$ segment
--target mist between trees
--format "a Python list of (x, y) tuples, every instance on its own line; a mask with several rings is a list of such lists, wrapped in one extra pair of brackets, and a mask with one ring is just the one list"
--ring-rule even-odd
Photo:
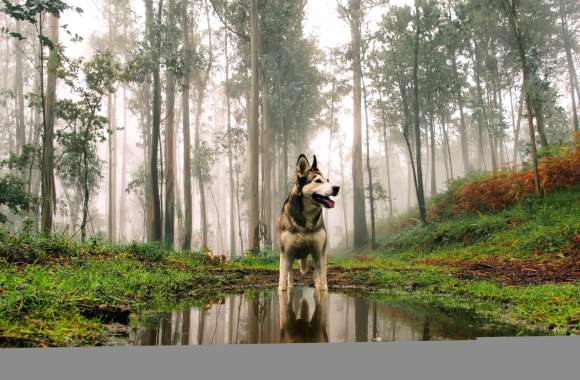
[[(316, 34), (305, 32), (305, 21), (327, 16), (313, 14), (306, 0), (94, 0), (86, 10), (81, 2), (54, 0), (2, 0), (0, 16), (0, 200), (3, 228), (62, 234), (83, 240), (95, 237), (115, 242), (156, 241), (183, 250), (209, 250), (233, 256), (262, 249), (277, 251), (275, 222), (295, 177), (295, 163), (299, 154), (317, 155), (322, 172), (342, 187), (336, 209), (325, 212), (332, 249), (343, 250), (374, 245), (377, 226), (396, 215), (418, 209), (416, 217), (427, 223), (426, 202), (455, 180), (474, 172), (494, 172), (529, 167), (536, 175), (536, 193), (543, 192), (537, 176), (538, 157), (578, 145), (579, 128), (577, 104), (580, 93), (576, 71), (580, 7), (576, 0), (397, 1), (357, 0), (329, 2), (325, 13), (341, 20), (340, 26), (351, 38), (341, 46), (324, 46)], [(95, 31), (74, 30), (66, 21), (78, 16), (92, 26), (99, 19)], [(80, 46), (91, 52), (80, 59), (69, 53)]]

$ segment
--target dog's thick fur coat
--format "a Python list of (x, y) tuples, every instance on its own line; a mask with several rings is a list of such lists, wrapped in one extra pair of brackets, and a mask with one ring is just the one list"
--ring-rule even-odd
[(301, 155), (297, 161), (295, 182), (285, 203), (278, 221), (277, 227), (281, 253), (280, 258), (280, 267), (279, 290), (283, 291), (294, 286), (294, 279), (292, 268), (293, 260), (301, 260), (301, 271), (303, 275), (307, 270), (307, 258), (309, 254), (313, 258), (315, 287), (319, 290), (327, 290), (327, 263), (326, 250), (328, 238), (322, 214), (322, 208), (334, 208), (334, 202), (329, 197), (337, 196), (340, 188), (331, 185), (329, 180), (318, 170), (316, 156), (311, 167), (306, 156)]

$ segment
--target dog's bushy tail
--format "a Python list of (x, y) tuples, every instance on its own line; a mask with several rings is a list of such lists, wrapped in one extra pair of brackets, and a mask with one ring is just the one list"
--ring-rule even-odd
[(308, 272), (308, 265), (307, 258), (303, 258), (302, 260), (301, 258), (300, 271), (302, 276), (306, 275)]

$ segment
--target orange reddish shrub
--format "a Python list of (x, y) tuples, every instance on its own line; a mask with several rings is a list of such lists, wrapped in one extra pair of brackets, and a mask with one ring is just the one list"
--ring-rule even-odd
[(564, 157), (548, 157), (542, 160), (539, 166), (541, 185), (545, 191), (550, 191), (562, 188), (572, 188), (580, 183), (580, 150), (575, 153), (572, 153)]
[[(526, 196), (534, 192), (534, 177), (531, 170), (516, 173), (510, 172), (503, 172), (460, 186), (454, 194), (455, 203), (452, 210), (457, 213), (465, 211), (470, 212), (496, 210), (501, 210), (517, 202)], [(540, 186), (547, 192), (565, 188), (571, 188), (580, 184), (580, 153), (572, 153), (562, 157), (548, 157), (541, 160), (539, 166)]]

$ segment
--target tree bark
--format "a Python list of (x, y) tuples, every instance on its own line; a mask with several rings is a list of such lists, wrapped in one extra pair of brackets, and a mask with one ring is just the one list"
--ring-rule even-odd
[(123, 133), (122, 148), (123, 154), (122, 158), (121, 181), (120, 211), (120, 222), (119, 239), (123, 242), (127, 242), (127, 190), (126, 192), (127, 184), (127, 137), (128, 133), (127, 104), (126, 86), (123, 89)]
[(193, 218), (192, 211), (192, 182), (191, 178), (192, 174), (191, 159), (190, 112), (189, 97), (190, 99), (191, 73), (191, 58), (190, 60), (191, 49), (188, 8), (188, 1), (182, 1), (182, 22), (184, 46), (185, 55), (184, 56), (184, 73), (182, 95), (182, 110), (183, 114), (182, 121), (184, 146), (183, 155), (184, 213), (184, 235), (182, 241), (182, 249), (186, 251), (190, 251), (192, 247), (192, 222)]
[[(108, 181), (108, 238), (110, 242), (116, 242), (117, 238), (117, 219), (116, 221), (117, 206), (117, 144), (116, 140), (117, 136), (116, 130), (117, 126), (116, 119), (116, 93), (111, 93), (108, 97), (108, 112), (109, 130), (108, 153), (109, 162)], [(114, 52), (115, 48), (114, 44), (113, 19), (112, 0), (108, 1), (108, 47), (110, 51)]]
[(248, 229), (249, 249), (255, 252), (259, 250), (258, 226), (259, 220), (259, 101), (258, 97), (259, 89), (259, 57), (258, 46), (259, 42), (258, 19), (259, 15), (258, 4), (258, 0), (251, 0), (251, 81), (250, 112), (248, 132), (249, 132), (249, 166), (248, 170), (249, 184), (248, 211)]
[(235, 226), (235, 207), (234, 203), (235, 197), (234, 187), (235, 185), (234, 178), (233, 155), (233, 144), (232, 133), (233, 133), (231, 121), (231, 103), (229, 81), (229, 68), (228, 43), (228, 31), (225, 30), (224, 42), (225, 48), (225, 92), (226, 102), (227, 122), (228, 144), (228, 157), (229, 179), (229, 201), (230, 209), (229, 213), (230, 239), (230, 252), (229, 257), (236, 257), (235, 235), (236, 231)]
[(415, 0), (415, 12), (416, 24), (413, 65), (413, 76), (414, 98), (414, 116), (415, 136), (416, 154), (417, 194), (418, 204), (421, 221), (424, 223), (426, 222), (426, 209), (423, 183), (421, 142), (420, 116), (419, 85), (418, 81), (419, 59), (419, 49), (421, 29), (420, 26), (420, 16), (418, 2), (419, 1)]
[(360, 28), (362, 14), (360, 0), (352, 0), (350, 3), (351, 35), (351, 42), (353, 81), (353, 136), (352, 165), (353, 187), (353, 218), (354, 230), (353, 243), (355, 248), (361, 248), (367, 243), (369, 238), (366, 220), (366, 208), (364, 192), (364, 186), (362, 156), (362, 110), (361, 99), (362, 95), (361, 82), (361, 26)]
[[(164, 177), (165, 181), (164, 235), (165, 246), (169, 248), (173, 248), (175, 240), (175, 180), (174, 176), (175, 166), (175, 130), (175, 103), (176, 79), (171, 67), (167, 68), (166, 81), (165, 134), (165, 173)], [(175, 0), (168, 0), (168, 21), (169, 25), (175, 25), (177, 21)], [(171, 57), (175, 51), (173, 40), (178, 36), (168, 35), (168, 41), (165, 41), (169, 49), (168, 53)]]
[[(161, 203), (159, 189), (159, 181), (158, 152), (160, 141), (161, 105), (160, 61), (161, 39), (156, 23), (153, 19), (152, 13), (149, 19), (148, 28), (150, 29), (153, 70), (153, 93), (152, 116), (152, 132), (150, 150), (150, 189), (152, 202), (153, 212), (151, 223), (151, 240), (161, 242), (162, 236)], [(160, 0), (158, 5), (157, 22), (161, 21), (163, 6), (163, 0)], [(147, 3), (152, 4), (152, 0), (148, 0)]]
[(263, 185), (262, 192), (263, 224), (266, 226), (264, 240), (264, 244), (265, 248), (272, 249), (272, 236), (274, 229), (272, 223), (272, 166), (272, 155), (273, 135), (270, 123), (269, 94), (266, 77), (262, 73), (262, 123), (263, 127), (262, 154), (262, 179)]
[(54, 46), (50, 49), (47, 71), (47, 87), (43, 110), (44, 114), (44, 124), (42, 162), (41, 171), (42, 180), (41, 183), (41, 200), (42, 204), (41, 219), (41, 231), (48, 235), (52, 232), (55, 193), (54, 192), (54, 147), (53, 143), (54, 137), (55, 112), (56, 100), (57, 70), (60, 63), (60, 54), (58, 50), (59, 36), (59, 17), (55, 15), (50, 15), (49, 38), (52, 42)]
[[(26, 144), (26, 129), (25, 116), (24, 93), (23, 60), (23, 54), (22, 50), (24, 46), (20, 40), (14, 38), (14, 52), (15, 66), (14, 87), (15, 91), (16, 131), (16, 145), (18, 154), (22, 154), (24, 145)], [(17, 21), (15, 29), (16, 33), (22, 33), (22, 23)]]
[(368, 179), (369, 198), (371, 218), (371, 249), (376, 249), (376, 241), (375, 218), (375, 204), (373, 188), (373, 178), (371, 165), (370, 160), (370, 153), (369, 128), (370, 128), (368, 116), (368, 103), (366, 87), (364, 81), (364, 76), (361, 71), (361, 78), (364, 100), (366, 141), (366, 164)]

